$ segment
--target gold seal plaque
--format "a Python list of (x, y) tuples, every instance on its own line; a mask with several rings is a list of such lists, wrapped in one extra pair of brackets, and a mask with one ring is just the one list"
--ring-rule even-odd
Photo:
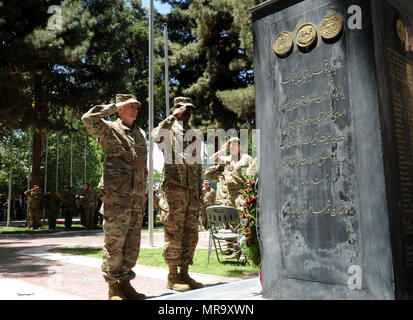
[(282, 56), (288, 53), (292, 49), (293, 45), (293, 39), (290, 33), (286, 32), (280, 32), (282, 33), (278, 34), (274, 41), (273, 48), (276, 54)]
[(299, 28), (296, 33), (296, 41), (298, 46), (302, 48), (307, 48), (311, 46), (314, 42), (315, 41), (317, 36), (317, 32), (315, 28), (312, 24), (308, 23), (306, 23)]
[(339, 35), (342, 29), (343, 25), (342, 18), (337, 14), (331, 14), (324, 17), (319, 26), (320, 33), (323, 38), (328, 40), (333, 39)]
[(396, 31), (399, 38), (402, 43), (405, 43), (406, 41), (406, 29), (402, 21), (401, 20), (397, 20), (396, 25)]

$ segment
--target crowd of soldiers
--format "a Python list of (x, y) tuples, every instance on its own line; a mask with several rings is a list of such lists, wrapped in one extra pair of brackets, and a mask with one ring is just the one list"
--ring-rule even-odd
[(28, 200), (28, 213), (27, 220), (29, 229), (37, 229), (41, 227), (42, 212), (47, 217), (49, 229), (56, 229), (56, 221), (59, 216), (63, 216), (65, 220), (65, 227), (67, 230), (71, 229), (73, 221), (73, 217), (80, 215), (80, 223), (89, 230), (96, 229), (99, 221), (102, 224), (98, 210), (101, 204), (101, 197), (93, 189), (91, 185), (87, 183), (84, 189), (80, 190), (78, 194), (74, 194), (71, 187), (67, 188), (65, 192), (61, 193), (57, 193), (55, 189), (43, 195), (41, 190), (38, 185), (24, 193)]

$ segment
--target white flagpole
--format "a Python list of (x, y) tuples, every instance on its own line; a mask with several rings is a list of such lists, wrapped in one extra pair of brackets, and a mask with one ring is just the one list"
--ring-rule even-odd
[[(46, 130), (46, 138), (45, 155), (45, 166), (44, 183), (44, 194), (48, 193), (47, 192), (47, 180), (48, 162), (48, 133)], [(45, 222), (45, 212), (43, 209), (43, 213), (42, 218), (44, 224)]]
[(9, 173), (8, 200), (7, 219), (7, 227), (9, 227), (10, 221), (11, 206), (12, 204), (11, 200), (12, 192), (12, 181), (13, 161), (13, 157), (14, 137), (14, 133), (12, 130), (11, 135), (11, 141), (10, 156), (11, 162), (10, 160)]
[(154, 96), (153, 89), (154, 76), (153, 73), (153, 36), (154, 32), (153, 21), (154, 10), (153, 4), (153, 0), (150, 0), (149, 21), (149, 176), (148, 199), (148, 222), (149, 242), (149, 246), (153, 247), (153, 187), (153, 142), (151, 138), (151, 134), (153, 127), (153, 105), (154, 101), (153, 94)]
[(167, 27), (167, 23), (164, 23), (164, 45), (165, 69), (165, 92), (166, 112), (166, 117), (168, 117), (170, 112), (169, 103), (169, 73), (168, 54), (168, 40)]

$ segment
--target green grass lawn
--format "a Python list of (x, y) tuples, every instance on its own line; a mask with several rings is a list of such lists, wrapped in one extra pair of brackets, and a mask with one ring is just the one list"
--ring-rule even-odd
[[(207, 264), (208, 250), (204, 249), (195, 250), (194, 263), (190, 268), (190, 272), (215, 275), (226, 277), (236, 277), (259, 273), (259, 267), (248, 263), (244, 264), (231, 260), (225, 261), (225, 255), (220, 254), (221, 263), (218, 263), (215, 252), (211, 252), (210, 263)], [(137, 264), (167, 268), (162, 255), (162, 248), (141, 248)], [(86, 248), (56, 248), (51, 250), (51, 252), (55, 252), (87, 256), (98, 258), (102, 258), (102, 249), (100, 248), (84, 247)]]
[[(56, 224), (56, 229), (49, 230), (47, 225), (49, 224), (45, 223), (38, 229), (33, 229), (31, 230), (27, 227), (0, 227), (0, 234), (50, 234), (58, 232), (66, 231), (64, 224)], [(81, 224), (72, 224), (72, 226), (70, 230), (73, 231), (85, 230), (85, 226), (84, 228)]]
[[(56, 224), (56, 229), (49, 230), (47, 222), (42, 224), (42, 226), (38, 229), (31, 229), (31, 230), (27, 227), (23, 226), (15, 227), (0, 227), (0, 234), (51, 234), (59, 232), (66, 231), (64, 224)], [(72, 224), (70, 231), (75, 231), (86, 230), (86, 227), (80, 224)], [(142, 233), (148, 233), (147, 226), (142, 227)], [(162, 223), (159, 222), (155, 222), (155, 227), (163, 227)], [(155, 230), (154, 228), (154, 233), (160, 233), (164, 230)], [(99, 223), (97, 229), (102, 229)]]

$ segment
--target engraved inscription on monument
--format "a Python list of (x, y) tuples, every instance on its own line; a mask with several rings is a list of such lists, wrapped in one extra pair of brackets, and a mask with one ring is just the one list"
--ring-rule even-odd
[[(293, 52), (288, 58), (274, 58), (274, 73), (279, 76), (275, 84), (276, 92), (274, 101), (276, 136), (275, 147), (281, 154), (281, 159), (278, 185), (280, 191), (277, 200), (284, 267), (283, 272), (286, 277), (346, 285), (348, 266), (360, 263), (361, 256), (359, 238), (358, 199), (353, 154), (351, 110), (349, 105), (345, 47), (345, 38), (332, 44), (322, 43), (323, 50), (316, 49), (305, 54)], [(323, 25), (324, 36), (334, 38), (341, 32), (340, 15), (324, 15), (324, 22), (310, 20), (298, 27), (296, 34), (297, 45), (307, 49), (316, 41), (317, 31), (313, 23)], [(294, 30), (299, 18), (294, 18), (273, 25), (273, 33), (278, 35), (281, 30)], [(307, 13), (306, 18), (312, 15)]]

